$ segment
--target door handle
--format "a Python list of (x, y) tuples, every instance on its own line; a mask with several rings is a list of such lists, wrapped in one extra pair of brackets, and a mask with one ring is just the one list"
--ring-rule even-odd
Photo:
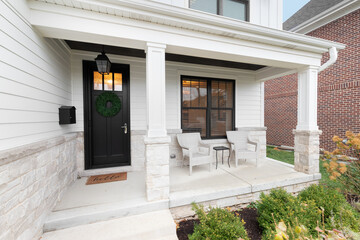
[(127, 134), (128, 128), (127, 127), (127, 123), (126, 123), (122, 126), (121, 127), (123, 130), (124, 128), (124, 133)]

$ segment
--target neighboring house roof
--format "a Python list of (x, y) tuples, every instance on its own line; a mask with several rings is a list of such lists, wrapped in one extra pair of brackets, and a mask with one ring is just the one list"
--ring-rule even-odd
[(283, 29), (289, 31), (299, 33), (306, 34), (337, 19), (350, 13), (360, 8), (360, 0), (312, 0), (309, 2), (286, 21), (283, 25)]
[(285, 30), (289, 30), (312, 18), (328, 9), (345, 0), (312, 0), (309, 2), (303, 7), (299, 10), (286, 21), (283, 24), (283, 29)]

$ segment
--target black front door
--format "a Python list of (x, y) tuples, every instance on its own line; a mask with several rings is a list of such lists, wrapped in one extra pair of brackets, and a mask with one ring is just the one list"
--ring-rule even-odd
[(117, 64), (112, 64), (110, 74), (106, 75), (102, 75), (97, 72), (96, 63), (91, 61), (83, 61), (84, 91), (84, 124), (85, 152), (85, 169), (101, 168), (130, 165), (130, 122), (129, 99), (129, 65)]

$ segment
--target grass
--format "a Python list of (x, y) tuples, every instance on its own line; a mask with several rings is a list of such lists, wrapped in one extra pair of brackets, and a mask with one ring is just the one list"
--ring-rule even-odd
[[(294, 153), (295, 152), (291, 151), (280, 150), (276, 148), (271, 146), (267, 146), (267, 157), (280, 161), (291, 164), (294, 164)], [(331, 188), (341, 188), (341, 184), (335, 181), (333, 181), (329, 179), (329, 175), (326, 171), (326, 170), (322, 165), (322, 161), (320, 161), (320, 172), (322, 175), (322, 179), (321, 177), (320, 183), (325, 185)]]

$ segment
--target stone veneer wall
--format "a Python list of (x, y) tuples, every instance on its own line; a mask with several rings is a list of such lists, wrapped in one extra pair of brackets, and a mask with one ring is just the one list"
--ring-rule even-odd
[[(235, 209), (242, 208), (248, 206), (252, 202), (260, 200), (260, 193), (268, 194), (272, 190), (267, 190), (265, 191), (259, 191), (252, 193), (239, 195), (226, 198), (216, 199), (211, 201), (201, 202), (202, 205), (206, 207), (232, 207)], [(171, 208), (169, 208), (175, 221), (181, 220), (185, 218), (191, 218), (196, 214), (192, 209), (192, 205), (187, 205)], [(313, 184), (318, 184), (317, 180), (313, 181), (302, 183), (294, 184), (282, 187), (282, 189), (285, 189), (286, 191), (295, 195), (304, 189), (308, 187)]]
[[(145, 146), (144, 139), (146, 135), (146, 130), (131, 130), (131, 164), (134, 171), (144, 170), (145, 162)], [(182, 155), (180, 147), (178, 144), (176, 137), (177, 134), (182, 133), (182, 129), (167, 129), (168, 135), (171, 139), (171, 141), (169, 144), (169, 155), (175, 154), (176, 157), (173, 159), (170, 158), (170, 167), (180, 165), (182, 160)]]
[(320, 142), (320, 136), (322, 133), (322, 131), (295, 130), (293, 131), (295, 137), (295, 141), (294, 163), (295, 167), (293, 168), (297, 171), (302, 172), (309, 174), (319, 173), (319, 163), (320, 153), (319, 155), (320, 149), (319, 150)]
[(11, 240), (15, 239), (20, 240), (39, 239), (42, 233), (43, 224), (48, 213), (52, 210), (67, 188), (77, 177), (77, 149), (81, 143), (78, 139), (82, 139), (82, 134), (72, 133), (62, 136), (0, 152), (0, 240)]

